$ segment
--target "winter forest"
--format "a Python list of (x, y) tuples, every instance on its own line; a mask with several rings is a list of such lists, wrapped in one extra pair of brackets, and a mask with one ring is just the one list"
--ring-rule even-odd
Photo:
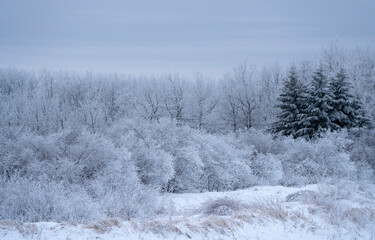
[(302, 186), (324, 182), (331, 183), (343, 181), (374, 183), (375, 165), (375, 131), (371, 129), (375, 123), (375, 54), (367, 49), (345, 50), (336, 45), (330, 45), (322, 51), (318, 59), (296, 62), (286, 67), (275, 64), (255, 66), (243, 62), (219, 79), (210, 79), (198, 73), (193, 80), (176, 74), (153, 76), (142, 76), (42, 71), (24, 71), (20, 69), (4, 68), (0, 69), (0, 218), (25, 222), (53, 221), (57, 222), (72, 221), (83, 223), (108, 218), (130, 219), (155, 215), (161, 207), (156, 197), (165, 194), (228, 191), (263, 185)]

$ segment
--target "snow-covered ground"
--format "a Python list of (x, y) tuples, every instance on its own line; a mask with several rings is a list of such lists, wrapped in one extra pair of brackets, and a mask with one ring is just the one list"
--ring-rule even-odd
[(156, 217), (145, 219), (135, 219), (128, 221), (121, 221), (117, 219), (108, 219), (89, 224), (61, 223), (44, 222), (38, 223), (20, 223), (2, 220), (0, 224), (0, 239), (18, 240), (23, 239), (53, 239), (57, 240), (90, 239), (221, 239), (260, 239), (265, 240), (292, 239), (363, 239), (370, 240), (375, 239), (375, 186), (370, 184), (360, 186), (355, 184), (344, 183), (335, 185), (310, 185), (300, 188), (276, 186), (259, 186), (243, 190), (228, 192), (216, 192), (180, 194), (166, 194), (160, 197), (161, 207)]

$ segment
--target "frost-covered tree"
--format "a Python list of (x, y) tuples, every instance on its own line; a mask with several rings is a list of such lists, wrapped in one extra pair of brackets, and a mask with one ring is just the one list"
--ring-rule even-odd
[(254, 127), (255, 119), (257, 118), (256, 111), (259, 107), (259, 91), (255, 77), (255, 66), (251, 66), (244, 62), (244, 63), (233, 69), (233, 71), (228, 73), (224, 76), (224, 80), (221, 85), (223, 98), (221, 103), (222, 109), (222, 114), (224, 122), (231, 125), (233, 131), (242, 128), (250, 129), (250, 128)]
[(245, 128), (248, 129), (252, 128), (254, 124), (254, 111), (259, 107), (257, 93), (256, 85), (254, 79), (255, 70), (255, 66), (249, 66), (245, 63), (235, 69), (234, 74), (235, 79), (237, 87), (237, 100), (239, 104), (241, 112), (240, 119)]
[(181, 79), (178, 74), (174, 76), (169, 75), (166, 80), (164, 88), (163, 98), (165, 105), (165, 107), (171, 119), (174, 119), (181, 123), (183, 119), (183, 114), (185, 110), (186, 106), (185, 97), (186, 99), (186, 88), (185, 86), (186, 82)]
[(330, 44), (325, 48), (323, 50), (321, 58), (322, 64), (325, 70), (327, 70), (328, 77), (332, 77), (341, 71), (342, 68), (344, 68), (348, 61), (348, 58), (347, 53), (342, 46), (336, 42), (334, 42)]
[(151, 121), (159, 119), (161, 114), (162, 106), (162, 101), (161, 97), (162, 95), (161, 82), (157, 79), (151, 79), (151, 81), (141, 78), (143, 79), (136, 79), (133, 84), (134, 85), (133, 89), (133, 94), (128, 100), (131, 104), (134, 109), (135, 109), (136, 115), (140, 115), (143, 118)]
[(306, 108), (308, 103), (308, 99), (307, 90), (306, 86), (299, 81), (298, 78), (295, 67), (292, 67), (289, 72), (289, 76), (284, 82), (284, 86), (278, 100), (280, 104), (276, 106), (281, 110), (277, 117), (278, 117), (278, 121), (272, 124), (270, 131), (275, 134), (280, 134), (284, 136), (291, 136), (294, 138), (302, 137), (309, 133), (310, 129), (308, 124), (306, 124)]
[(284, 74), (281, 68), (278, 64), (273, 64), (263, 68), (260, 77), (259, 75), (260, 87), (259, 94), (258, 107), (255, 111), (257, 116), (256, 120), (256, 128), (266, 128), (271, 123), (276, 121), (276, 118), (278, 110), (274, 107), (277, 103), (277, 99), (280, 93), (283, 76)]
[(370, 49), (357, 49), (351, 56), (350, 68), (348, 70), (348, 74), (354, 86), (356, 94), (363, 104), (363, 108), (368, 115), (373, 126), (374, 125), (375, 119), (375, 71), (375, 52)]
[(355, 96), (355, 97), (352, 103), (352, 108), (353, 108), (355, 113), (354, 126), (362, 128), (363, 127), (368, 128), (372, 128), (373, 126), (373, 125), (366, 112), (364, 109), (364, 108), (359, 96)]
[(193, 86), (194, 91), (190, 95), (190, 103), (191, 121), (196, 125), (198, 129), (201, 129), (206, 123), (208, 119), (215, 109), (217, 105), (218, 101), (217, 97), (215, 95), (215, 85), (208, 80), (203, 78), (202, 74), (197, 74)]
[(238, 101), (237, 101), (235, 85), (233, 81), (230, 80), (228, 75), (225, 76), (225, 81), (222, 81), (221, 86), (221, 91), (222, 91), (221, 95), (223, 96), (220, 103), (221, 107), (221, 114), (223, 122), (231, 127), (234, 132), (239, 128), (240, 116), (240, 105)]
[(330, 118), (333, 123), (341, 128), (345, 128), (360, 127), (367, 125), (369, 120), (366, 117), (359, 99), (358, 99), (350, 93), (351, 89), (351, 85), (347, 78), (345, 70), (342, 67), (335, 77), (331, 79), (329, 87), (330, 90), (333, 95), (332, 104), (333, 109), (330, 113)]
[(314, 74), (312, 82), (312, 87), (310, 91), (310, 95), (309, 106), (307, 109), (306, 125), (307, 123), (311, 129), (309, 133), (309, 137), (312, 138), (319, 137), (327, 131), (336, 130), (340, 128), (338, 125), (331, 121), (330, 116), (334, 109), (333, 104), (333, 100), (334, 96), (330, 91), (327, 78), (324, 73), (322, 65), (320, 65)]

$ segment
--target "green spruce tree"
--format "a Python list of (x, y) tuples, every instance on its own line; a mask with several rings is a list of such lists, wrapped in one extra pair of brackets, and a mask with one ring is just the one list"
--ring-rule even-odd
[(306, 119), (306, 108), (308, 105), (307, 90), (306, 86), (299, 81), (295, 67), (291, 67), (288, 77), (284, 82), (283, 88), (278, 100), (281, 103), (276, 106), (281, 110), (277, 117), (278, 121), (272, 124), (270, 131), (274, 134), (280, 134), (284, 136), (291, 136), (294, 138), (303, 137), (309, 132), (309, 128), (305, 121)]
[(356, 96), (351, 103), (351, 106), (354, 111), (353, 114), (353, 123), (351, 127), (368, 128), (372, 128), (373, 126), (370, 119), (364, 109), (361, 101), (360, 100), (359, 96)]
[(322, 136), (325, 132), (339, 129), (341, 127), (332, 121), (330, 117), (334, 111), (333, 102), (334, 95), (330, 91), (327, 79), (324, 73), (322, 66), (320, 66), (316, 71), (313, 76), (312, 87), (310, 91), (310, 97), (309, 106), (307, 110), (306, 122), (308, 123), (311, 128), (309, 136), (310, 139)]
[(347, 79), (347, 76), (345, 72), (345, 69), (341, 68), (335, 77), (331, 79), (329, 87), (330, 90), (333, 95), (332, 103), (333, 109), (330, 114), (330, 118), (332, 122), (341, 128), (345, 128), (349, 129), (355, 127), (362, 127), (369, 126), (370, 121), (366, 116), (361, 103), (358, 97), (356, 97), (350, 93), (352, 87), (350, 83)]
[(333, 94), (332, 103), (333, 110), (330, 113), (330, 120), (339, 128), (351, 128), (353, 125), (355, 117), (355, 111), (352, 104), (354, 96), (350, 94), (350, 84), (347, 80), (346, 74), (345, 73), (345, 69), (341, 68), (337, 75), (331, 79), (329, 86), (329, 91)]

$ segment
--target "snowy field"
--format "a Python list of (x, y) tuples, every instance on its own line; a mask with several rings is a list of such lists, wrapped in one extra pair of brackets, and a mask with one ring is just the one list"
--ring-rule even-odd
[(14, 240), (29, 239), (54, 239), (58, 240), (89, 239), (248, 239), (274, 240), (279, 239), (363, 239), (370, 240), (375, 239), (375, 185), (361, 185), (361, 186), (351, 183), (342, 183), (334, 185), (310, 185), (301, 188), (276, 186), (258, 186), (243, 190), (227, 192), (215, 192), (179, 194), (165, 194), (160, 197), (160, 210), (158, 215), (152, 218), (142, 219), (133, 219), (129, 221), (121, 221), (117, 219), (108, 219), (86, 224), (42, 222), (38, 223), (21, 223), (4, 220), (0, 221), (0, 239)]

